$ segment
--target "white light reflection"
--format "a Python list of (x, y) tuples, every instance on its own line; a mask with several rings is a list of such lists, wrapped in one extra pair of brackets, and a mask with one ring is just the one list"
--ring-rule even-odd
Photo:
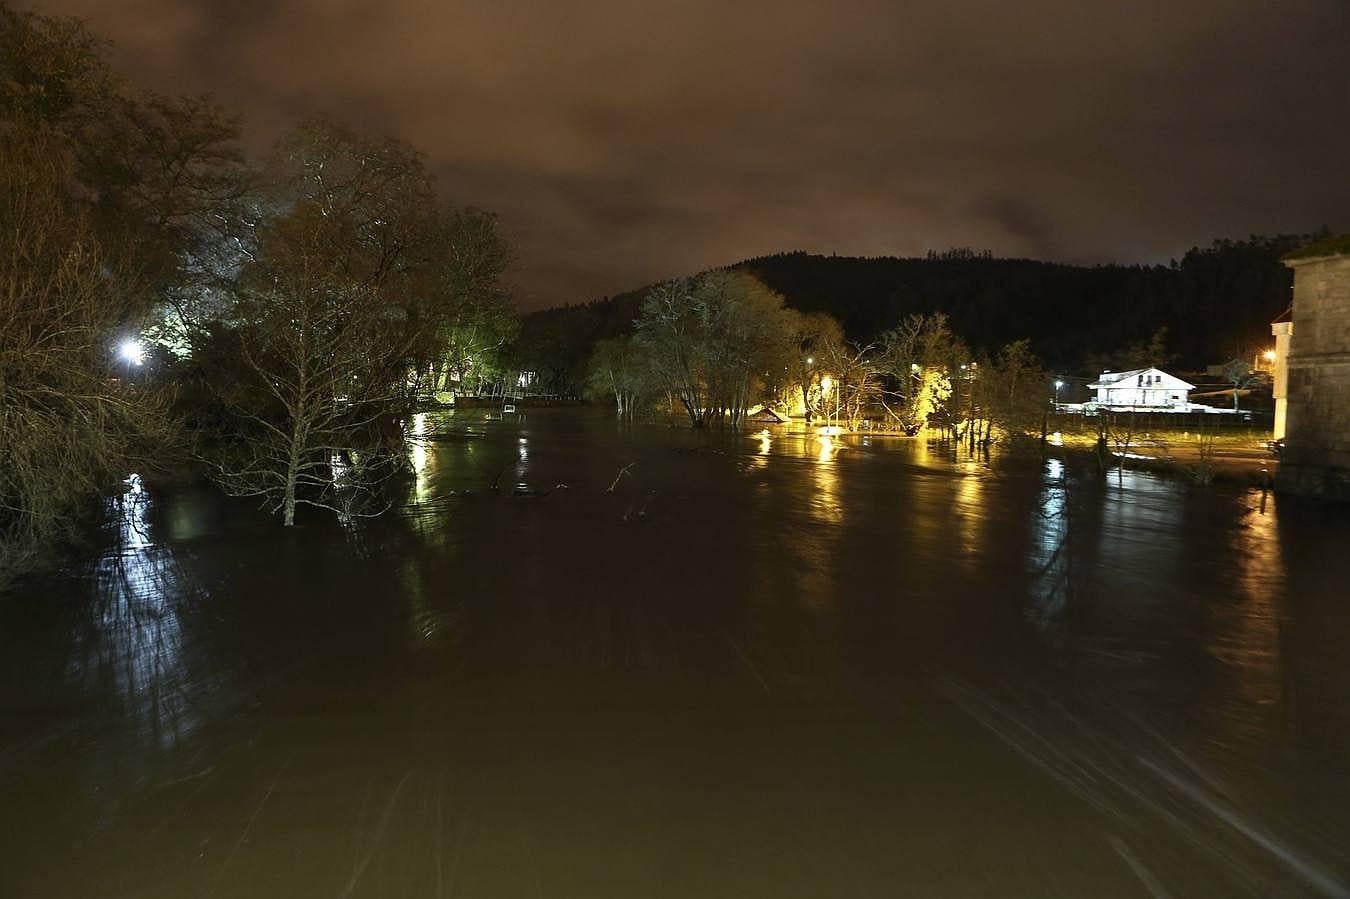
[(412, 421), (412, 440), (410, 441), (411, 463), (414, 474), (414, 501), (418, 503), (426, 502), (430, 495), (428, 470), (430, 458), (426, 444), (426, 438), (428, 430), (426, 412), (414, 414)]
[(1030, 573), (1030, 599), (1026, 613), (1027, 619), (1055, 646), (1061, 640), (1060, 627), (1070, 594), (1069, 535), (1066, 470), (1061, 459), (1048, 459), (1042, 481), (1043, 486), (1030, 523), (1032, 539), (1029, 563)]
[(149, 517), (151, 500), (138, 474), (126, 478), (126, 492), (108, 501), (109, 518), (114, 527), (115, 545), (98, 560), (95, 570), (96, 600), (85, 626), (74, 629), (72, 649), (66, 670), (67, 678), (89, 694), (111, 690), (124, 715), (133, 720), (133, 731), (166, 749), (188, 737), (201, 723), (191, 693), (204, 685), (193, 683), (184, 658), (181, 607), (196, 591), (185, 586), (183, 572), (171, 548), (155, 543)]

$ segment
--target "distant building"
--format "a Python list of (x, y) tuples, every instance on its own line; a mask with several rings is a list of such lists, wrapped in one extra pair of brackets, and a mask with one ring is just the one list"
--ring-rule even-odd
[(1289, 368), (1288, 364), (1293, 327), (1292, 306), (1271, 324), (1271, 330), (1275, 340), (1272, 363), (1272, 396), (1275, 405), (1273, 435), (1274, 439), (1283, 439), (1286, 434), (1288, 383)]
[(1350, 234), (1313, 244), (1286, 256), (1284, 262), (1295, 270), (1292, 323), (1297, 325), (1296, 337), (1289, 328), (1285, 449), (1282, 455), (1278, 485), (1292, 492), (1350, 500)]
[(1103, 372), (1096, 382), (1087, 386), (1096, 393), (1091, 405), (1101, 408), (1143, 411), (1185, 412), (1190, 408), (1189, 393), (1195, 386), (1155, 367), (1121, 372)]

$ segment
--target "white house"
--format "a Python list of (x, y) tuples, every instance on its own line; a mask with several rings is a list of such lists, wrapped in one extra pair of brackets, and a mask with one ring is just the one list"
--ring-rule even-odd
[(1193, 385), (1156, 368), (1149, 368), (1120, 372), (1103, 372), (1096, 382), (1088, 386), (1097, 392), (1093, 404), (1100, 407), (1146, 411), (1187, 411), (1189, 407), (1189, 392), (1194, 389)]

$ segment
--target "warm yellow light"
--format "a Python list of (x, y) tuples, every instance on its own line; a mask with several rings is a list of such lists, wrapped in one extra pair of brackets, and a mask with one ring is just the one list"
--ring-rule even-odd
[(1274, 362), (1276, 359), (1276, 352), (1273, 350), (1269, 350), (1264, 353), (1264, 358), (1269, 362)]
[(825, 376), (821, 378), (820, 384), (822, 395), (829, 395), (832, 391), (835, 383), (833, 378), (829, 376)]

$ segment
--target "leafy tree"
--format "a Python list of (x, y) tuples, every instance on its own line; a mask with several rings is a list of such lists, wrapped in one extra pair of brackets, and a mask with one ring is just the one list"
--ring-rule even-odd
[(611, 398), (615, 401), (618, 415), (622, 418), (632, 418), (638, 411), (641, 405), (652, 398), (654, 382), (648, 359), (641, 346), (630, 335), (598, 341), (592, 357), (588, 385), (588, 395), (593, 398)]
[(479, 210), (443, 209), (432, 227), (426, 296), (420, 312), (427, 320), (415, 367), (418, 374), (427, 373), (434, 390), (444, 391), (499, 375), (506, 366), (503, 352), (518, 331), (518, 320), (501, 280), (510, 259), (510, 250), (497, 229), (495, 216)]
[(720, 420), (736, 426), (749, 405), (764, 391), (769, 372), (780, 371), (785, 354), (791, 348), (794, 335), (791, 318), (782, 305), (782, 299), (756, 279), (742, 273), (714, 270), (690, 279), (678, 279), (660, 284), (646, 294), (636, 325), (637, 338), (666, 389), (686, 411), (693, 427), (703, 427)]
[(785, 361), (785, 382), (800, 395), (807, 423), (821, 413), (822, 391), (822, 378), (826, 376), (826, 360), (837, 354), (837, 348), (844, 344), (843, 329), (836, 320), (824, 313), (798, 313), (794, 310), (788, 310), (791, 330), (790, 350)]
[(966, 352), (958, 350), (960, 343), (949, 327), (944, 313), (910, 315), (880, 337), (879, 367), (888, 377), (892, 386), (886, 408), (905, 432), (912, 435), (923, 431), (951, 396), (951, 376), (954, 358), (968, 356)]

